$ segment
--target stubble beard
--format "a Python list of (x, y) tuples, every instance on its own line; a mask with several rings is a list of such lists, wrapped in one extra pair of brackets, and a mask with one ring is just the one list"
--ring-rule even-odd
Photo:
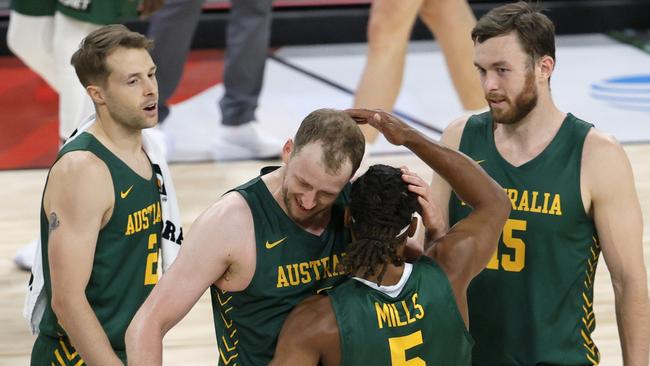
[[(524, 89), (521, 93), (517, 95), (513, 103), (509, 100), (505, 100), (511, 107), (511, 108), (502, 112), (496, 111), (490, 106), (492, 117), (495, 123), (508, 125), (515, 124), (524, 118), (536, 107), (538, 100), (538, 95), (535, 80), (534, 73), (531, 71), (527, 73), (525, 83)], [(493, 97), (493, 95), (488, 94), (487, 98), (489, 99)]]

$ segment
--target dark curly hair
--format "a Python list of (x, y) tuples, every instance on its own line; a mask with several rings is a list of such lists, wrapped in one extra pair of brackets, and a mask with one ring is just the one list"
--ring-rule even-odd
[(380, 284), (389, 263), (399, 266), (403, 265), (405, 259), (396, 253), (406, 238), (406, 233), (397, 237), (399, 232), (411, 222), (412, 215), (418, 208), (417, 197), (415, 193), (408, 191), (407, 185), (402, 179), (402, 173), (400, 169), (384, 165), (374, 165), (369, 168), (367, 172), (353, 183), (351, 192), (349, 208), (353, 221), (351, 225), (351, 230), (355, 238), (347, 247), (347, 253), (342, 262), (343, 269), (346, 273), (364, 276), (377, 275), (378, 284)]

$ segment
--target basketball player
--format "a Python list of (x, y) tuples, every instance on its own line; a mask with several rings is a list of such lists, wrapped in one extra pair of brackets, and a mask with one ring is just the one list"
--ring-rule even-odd
[(261, 175), (225, 194), (193, 223), (174, 264), (156, 287), (136, 315), (127, 333), (127, 346), (130, 365), (162, 364), (162, 339), (165, 333), (187, 313), (205, 291), (210, 288), (221, 364), (264, 365), (271, 361), (282, 322), (297, 303), (321, 289), (331, 286), (342, 278), (338, 267), (344, 247), (350, 242), (349, 230), (344, 226), (343, 214), (349, 192), (349, 180), (360, 164), (364, 148), (363, 136), (355, 121), (342, 111), (322, 109), (313, 112), (304, 119), (294, 138), (287, 141), (283, 149), (283, 165), (276, 169), (265, 169)]
[[(530, 3), (518, 2), (495, 8), (480, 19), (472, 32), (474, 43), (474, 62), (480, 73), (484, 92), (491, 111), (455, 121), (444, 132), (442, 140), (447, 145), (458, 148), (481, 165), (506, 191), (510, 199), (512, 212), (505, 225), (500, 243), (486, 269), (472, 283), (468, 291), (470, 331), (476, 342), (472, 358), (475, 365), (572, 365), (599, 364), (600, 354), (591, 337), (595, 327), (593, 308), (593, 282), (601, 249), (611, 275), (614, 289), (617, 321), (625, 365), (648, 365), (649, 315), (646, 273), (642, 244), (642, 219), (630, 164), (620, 144), (588, 123), (558, 109), (551, 98), (550, 79), (555, 66), (554, 24)], [(441, 179), (434, 177), (433, 186), (437, 201), (450, 203), (442, 210), (452, 226), (471, 213), (472, 208), (455, 195)]]
[(141, 130), (155, 125), (157, 121), (157, 86), (154, 64), (148, 52), (153, 43), (140, 34), (129, 31), (122, 25), (103, 26), (88, 35), (72, 58), (72, 65), (96, 107), (96, 120), (92, 126), (63, 147), (50, 171), (43, 195), (41, 214), (41, 235), (45, 293), (48, 299), (38, 335), (32, 351), (31, 365), (120, 365), (126, 362), (124, 336), (128, 323), (157, 281), (157, 253), (162, 229), (159, 188), (151, 163), (142, 149)]
[(353, 276), (324, 296), (315, 296), (306, 300), (294, 309), (284, 324), (272, 365), (399, 365), (403, 364), (470, 365), (472, 341), (467, 329), (467, 309), (466, 292), (469, 281), (484, 268), (493, 253), (503, 224), (510, 210), (507, 197), (498, 185), (467, 157), (430, 140), (389, 114), (352, 110), (353, 118), (366, 120), (392, 143), (406, 146), (451, 183), (454, 189), (476, 210), (429, 247), (422, 258), (413, 263), (405, 263), (403, 255), (405, 239), (415, 232), (417, 219), (413, 218), (420, 198), (424, 210), (430, 210), (433, 204), (410, 190), (399, 169), (381, 165), (373, 166), (353, 184), (346, 219), (352, 233), (353, 241), (347, 248), (343, 264), (345, 271)]
[[(82, 122), (94, 112), (94, 107), (85, 90), (79, 82), (70, 61), (72, 54), (76, 51), (81, 40), (91, 32), (106, 24), (116, 23), (128, 18), (134, 18), (138, 13), (145, 17), (161, 6), (163, 0), (140, 0), (136, 1), (126, 0), (61, 1), (57, 0), (10, 0), (11, 9), (7, 34), (7, 44), (12, 53), (43, 79), (54, 90), (58, 93), (59, 141), (62, 144)], [(38, 240), (34, 240), (19, 250), (13, 259), (15, 264), (22, 270), (31, 270)], [(160, 141), (159, 145), (164, 148), (161, 133), (156, 133), (158, 129), (153, 129), (149, 132)]]

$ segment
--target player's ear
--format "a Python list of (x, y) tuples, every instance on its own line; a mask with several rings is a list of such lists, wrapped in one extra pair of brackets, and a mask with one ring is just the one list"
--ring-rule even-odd
[(554, 71), (555, 61), (552, 57), (546, 55), (541, 57), (538, 63), (539, 65), (540, 73), (542, 78), (546, 81), (550, 78), (553, 71)]
[(417, 229), (418, 223), (418, 218), (415, 216), (413, 216), (408, 230), (408, 237), (412, 237), (414, 236)]
[(293, 140), (290, 137), (285, 143), (282, 150), (282, 160), (284, 164), (287, 164), (293, 150), (294, 146)]
[(87, 93), (90, 97), (93, 102), (98, 105), (102, 105), (105, 104), (104, 98), (100, 87), (95, 85), (88, 85), (86, 88)]

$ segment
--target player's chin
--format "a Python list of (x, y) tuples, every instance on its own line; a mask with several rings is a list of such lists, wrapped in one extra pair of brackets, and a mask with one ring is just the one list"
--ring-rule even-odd
[(152, 114), (146, 115), (144, 116), (141, 121), (143, 127), (141, 128), (150, 128), (156, 126), (158, 123), (158, 117), (157, 113), (154, 115), (150, 115)]

